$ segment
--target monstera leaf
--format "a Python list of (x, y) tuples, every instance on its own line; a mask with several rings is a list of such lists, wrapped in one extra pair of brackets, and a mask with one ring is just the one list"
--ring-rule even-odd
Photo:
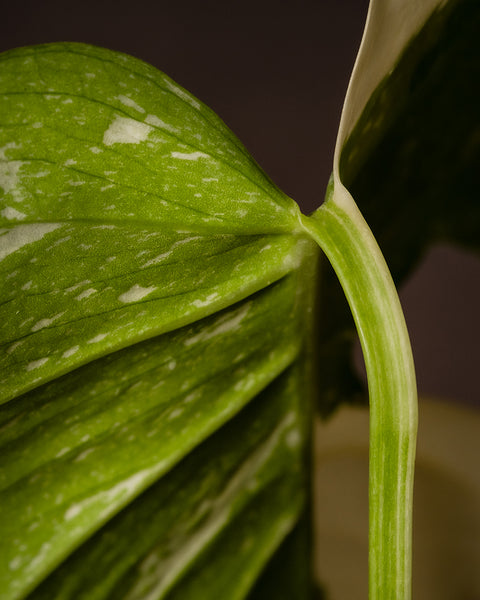
[(2, 357), (2, 586), (8, 598), (35, 597), (198, 597), (199, 584), (210, 597), (243, 598), (261, 569), (297, 521), (306, 507), (307, 473), (305, 461), (309, 411), (308, 338), (311, 325), (312, 281), (317, 252), (312, 241), (290, 232), (298, 220), (296, 204), (276, 190), (217, 116), (164, 75), (140, 61), (105, 50), (68, 43), (7, 52), (1, 59), (3, 230), (1, 240), (3, 278)]
[[(436, 52), (436, 40), (446, 40), (472, 3), (450, 3), (440, 10), (430, 1), (399, 12), (401, 2), (374, 2), (340, 126), (333, 176), (325, 204), (309, 218), (302, 215), (294, 202), (275, 187), (229, 130), (212, 111), (161, 72), (130, 56), (80, 44), (52, 44), (10, 51), (0, 56), (0, 268), (2, 272), (0, 454), (0, 586), (4, 599), (182, 599), (305, 598), (309, 597), (309, 449), (312, 407), (318, 396), (325, 413), (349, 388), (341, 376), (348, 371), (345, 346), (335, 340), (352, 330), (344, 302), (328, 274), (322, 284), (324, 336), (315, 353), (315, 297), (318, 245), (326, 252), (341, 282), (362, 340), (369, 377), (372, 410), (371, 543), (371, 597), (409, 597), (409, 576), (412, 470), (415, 442), (415, 379), (406, 331), (395, 291), (379, 250), (343, 184), (368, 199), (375, 182), (384, 181), (371, 197), (391, 211), (397, 198), (387, 192), (406, 176), (389, 162), (391, 176), (377, 177), (383, 144), (398, 148), (399, 122), (416, 107), (404, 79)], [(417, 244), (405, 235), (391, 245), (411, 260)], [(390, 33), (397, 23), (404, 23), (401, 36)], [(404, 91), (401, 104), (393, 103), (399, 86)], [(412, 127), (404, 139), (405, 149), (411, 148)]]

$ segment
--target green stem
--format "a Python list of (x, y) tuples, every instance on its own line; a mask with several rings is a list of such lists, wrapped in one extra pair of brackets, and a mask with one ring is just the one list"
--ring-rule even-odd
[(370, 399), (369, 518), (369, 599), (374, 600), (406, 600), (411, 597), (412, 499), (417, 420), (417, 404), (415, 374), (410, 344), (402, 311), (394, 285), (382, 255), (372, 234), (349, 194), (341, 184), (329, 185), (326, 202), (310, 217), (300, 216), (302, 227), (315, 239), (331, 263), (340, 281), (354, 317), (361, 343), (367, 372)]

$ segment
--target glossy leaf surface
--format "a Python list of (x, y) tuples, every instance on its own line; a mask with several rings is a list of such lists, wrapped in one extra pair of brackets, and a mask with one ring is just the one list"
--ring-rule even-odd
[(143, 62), (122, 54), (78, 44), (55, 44), (11, 51), (3, 54), (0, 61), (2, 131), (0, 141), (5, 208), (2, 213), (4, 219), (41, 221), (74, 220), (125, 221), (162, 223), (173, 228), (251, 233), (289, 230), (298, 210), (295, 204), (273, 186), (229, 130), (209, 109), (163, 74)]
[(196, 597), (203, 586), (210, 597), (245, 598), (263, 567), (296, 524), (306, 505), (309, 386), (305, 383), (306, 335), (311, 317), (311, 278), (317, 255), (313, 243), (293, 232), (299, 209), (270, 183), (233, 135), (212, 112), (162, 74), (134, 58), (73, 43), (10, 51), (0, 58), (2, 231), (0, 238), (1, 269), (3, 273), (1, 455), (2, 550), (1, 583), (9, 598), (88, 598)]
[(297, 207), (268, 181), (236, 139), (214, 114), (162, 74), (138, 60), (100, 49), (74, 44), (22, 49), (4, 54), (0, 60), (0, 112), (2, 116), (0, 143), (3, 230), (0, 239), (0, 255), (4, 282), (2, 317), (3, 368), (2, 395), (6, 399), (104, 353), (157, 333), (170, 330), (226, 306), (276, 280), (299, 263), (298, 247), (292, 239), (255, 239), (256, 232), (277, 234), (291, 227)]

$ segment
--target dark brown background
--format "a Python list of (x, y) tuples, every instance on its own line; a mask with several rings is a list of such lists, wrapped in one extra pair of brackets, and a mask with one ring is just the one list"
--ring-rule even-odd
[[(104, 46), (132, 54), (160, 68), (214, 109), (233, 130), (276, 183), (299, 203), (305, 213), (313, 210), (322, 200), (331, 165), (336, 132), (349, 75), (359, 43), (368, 4), (366, 0), (242, 1), (215, 0), (179, 1), (107, 1), (15, 0), (3, 6), (0, 13), (1, 25), (0, 51), (18, 46), (53, 41), (80, 41)], [(480, 395), (477, 389), (480, 329), (477, 313), (480, 302), (480, 260), (460, 251), (439, 246), (427, 256), (416, 275), (400, 292), (414, 346), (420, 392), (454, 398), (464, 403), (480, 405)]]

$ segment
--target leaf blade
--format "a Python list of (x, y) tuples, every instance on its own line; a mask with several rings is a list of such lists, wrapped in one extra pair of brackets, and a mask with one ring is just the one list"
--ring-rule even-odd
[[(2, 517), (5, 540), (19, 540), (18, 544), (7, 543), (2, 553), (6, 558), (5, 567), (14, 563), (15, 570), (2, 574), (8, 578), (34, 580), (61, 557), (132, 498), (164, 473), (198, 443), (229, 419), (298, 356), (301, 341), (298, 335), (300, 315), (295, 293), (296, 277), (290, 276), (237, 305), (198, 323), (134, 346), (83, 367), (4, 406), (2, 461)], [(41, 562), (35, 562), (31, 557), (40, 556), (46, 539), (51, 540)], [(28, 509), (31, 497), (36, 498), (36, 513)], [(18, 550), (20, 546), (28, 550), (20, 564)], [(9, 440), (8, 423), (15, 425)], [(122, 375), (129, 364), (128, 378)], [(20, 570), (22, 566), (27, 570), (23, 578)], [(39, 573), (31, 571), (37, 565)]]
[[(4, 54), (0, 66), (4, 133), (0, 137), (0, 146), (12, 171), (6, 197), (29, 218), (43, 218), (52, 210), (68, 219), (78, 216), (102, 219), (106, 210), (111, 218), (127, 218), (130, 213), (140, 220), (161, 222), (176, 226), (254, 233), (278, 232), (290, 230), (298, 211), (295, 204), (275, 188), (219, 119), (201, 103), (157, 70), (132, 57), (80, 44), (55, 44), (11, 51)], [(12, 131), (18, 140), (12, 144)], [(32, 191), (32, 178), (37, 188)], [(61, 193), (64, 202), (57, 202)]]
[[(151, 228), (116, 225), (105, 227), (71, 223), (65, 226), (43, 225), (51, 229), (43, 238), (12, 253), (1, 265), (6, 277), (10, 274), (8, 291), (4, 294), (6, 301), (0, 308), (3, 351), (0, 360), (2, 367), (2, 402), (100, 356), (105, 352), (118, 350), (125, 346), (179, 327), (232, 304), (279, 279), (296, 266), (308, 250), (303, 242), (288, 236), (236, 236), (229, 234), (202, 236), (176, 232), (164, 233)], [(40, 224), (15, 226), (9, 232), (28, 227), (38, 231)], [(136, 248), (134, 253), (125, 248), (125, 237)], [(66, 259), (72, 266), (72, 270), (61, 267)]]
[[(184, 459), (229, 421), (296, 362), (303, 349), (312, 286), (298, 272), (317, 259), (313, 244), (297, 232), (298, 208), (277, 190), (215, 114), (150, 66), (117, 53), (75, 44), (58, 44), (14, 51), (0, 56), (0, 189), (1, 214), (0, 248), (5, 278), (3, 319), (4, 403), (1, 408), (3, 528), (1, 577), (10, 599), (24, 597), (86, 541), (131, 504), (134, 515), (138, 497), (158, 480), (161, 485)], [(303, 487), (294, 500), (280, 480), (284, 498), (277, 517), (265, 523), (265, 542), (256, 558), (244, 555), (241, 598), (299, 516), (305, 491)], [(307, 436), (303, 425), (288, 438), (296, 451), (293, 469), (282, 466), (287, 486), (305, 476), (303, 453)], [(296, 408), (290, 412), (297, 424), (306, 423)], [(239, 500), (242, 491), (233, 486), (232, 501)], [(128, 93), (122, 88), (127, 76), (131, 79)], [(273, 464), (281, 455), (274, 444)], [(291, 431), (290, 421), (280, 430)]]
[[(260, 498), (273, 484), (279, 489), (278, 474), (283, 473), (281, 489), (294, 493), (299, 502), (294, 505), (284, 501), (280, 518), (260, 520), (277, 526), (288, 514), (290, 521), (304, 501), (304, 492), (298, 478), (305, 475), (283, 470), (291, 460), (290, 454), (302, 449), (288, 444), (288, 436), (296, 426), (290, 417), (299, 399), (292, 403), (292, 391), (295, 398), (294, 367), (277, 381), (253, 403), (182, 462), (165, 478), (135, 501), (144, 507), (129, 506), (77, 552), (33, 593), (32, 599), (51, 597), (64, 589), (62, 597), (101, 599), (113, 595), (120, 598), (188, 596), (188, 585), (183, 582), (198, 578), (201, 563), (208, 562), (209, 552), (227, 557), (227, 567), (222, 570), (229, 581), (227, 595), (236, 598), (240, 587), (231, 570), (239, 561), (228, 562), (240, 551), (239, 537), (247, 531), (243, 513), (252, 504), (258, 511)], [(237, 545), (236, 553), (214, 550), (225, 536)], [(233, 446), (229, 440), (240, 432), (244, 432), (244, 444)], [(145, 531), (144, 536), (134, 536), (134, 553), (126, 551), (132, 546), (131, 534), (139, 528)], [(236, 535), (225, 534), (222, 523), (225, 519), (236, 531)], [(274, 449), (280, 443), (286, 451), (280, 461)], [(277, 510), (269, 498), (265, 506), (272, 511)], [(260, 523), (256, 521), (257, 534)], [(192, 479), (192, 472), (199, 475)]]

